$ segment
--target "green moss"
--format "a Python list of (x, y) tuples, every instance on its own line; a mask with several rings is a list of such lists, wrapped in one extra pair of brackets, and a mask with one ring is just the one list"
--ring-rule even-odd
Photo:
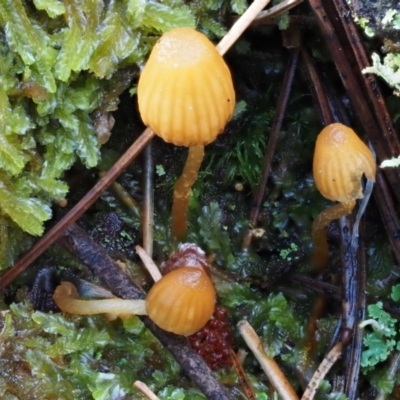
[[(197, 26), (201, 29), (211, 31), (220, 36), (225, 30), (220, 20), (222, 15), (212, 2), (201, 2), (188, 5), (180, 0), (160, 3), (135, 0), (100, 2), (92, 0), (62, 2), (57, 0), (48, 1), (36, 0), (28, 5), (22, 0), (11, 0), (0, 4), (0, 112), (0, 206), (3, 217), (12, 221), (27, 233), (40, 236), (43, 232), (43, 223), (51, 217), (50, 203), (63, 199), (68, 191), (67, 185), (62, 181), (64, 173), (79, 159), (87, 168), (95, 167), (100, 161), (100, 143), (104, 143), (104, 137), (97, 137), (92, 113), (96, 110), (107, 112), (116, 110), (119, 94), (131, 84), (133, 73), (128, 76), (118, 73), (123, 69), (138, 71), (157, 37), (164, 32), (176, 26)], [(235, 0), (231, 6), (238, 12), (243, 12), (244, 4)], [(10, 262), (9, 258), (0, 260), (0, 268), (7, 266)], [(231, 8), (230, 3), (224, 3), (226, 12)], [(8, 237), (10, 246), (14, 243), (11, 239), (12, 233)]]

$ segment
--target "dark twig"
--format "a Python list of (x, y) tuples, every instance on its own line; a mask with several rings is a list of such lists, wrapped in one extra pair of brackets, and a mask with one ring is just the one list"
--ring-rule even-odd
[[(138, 286), (136, 286), (105, 251), (103, 248), (89, 238), (83, 230), (75, 224), (72, 224), (65, 232), (59, 242), (93, 272), (116, 295), (121, 298), (140, 299), (144, 299), (145, 295)], [(141, 317), (147, 328), (154, 334), (164, 347), (170, 351), (182, 368), (194, 383), (201, 389), (208, 399), (215, 400), (229, 400), (230, 397), (226, 389), (215, 377), (202, 358), (198, 355), (188, 346), (186, 338), (162, 330), (147, 317)]]
[(397, 265), (400, 265), (400, 220), (396, 212), (394, 212), (395, 208), (388, 184), (382, 170), (378, 169), (376, 177), (376, 187), (374, 191), (374, 195), (387, 232), (389, 240), (392, 246), (393, 254), (396, 260)]
[[(361, 322), (365, 319), (366, 307), (366, 264), (364, 240), (364, 223), (360, 224), (358, 254), (357, 284), (358, 288), (357, 294), (357, 298), (355, 302), (355, 318), (352, 330), (352, 341), (351, 345), (346, 352), (348, 356), (349, 362), (345, 364), (346, 368), (345, 392), (349, 399), (357, 399), (358, 385), (360, 373), (362, 348), (363, 342), (363, 331), (359, 326)], [(342, 337), (342, 340), (347, 339)]]
[(315, 101), (319, 108), (322, 121), (324, 126), (332, 123), (334, 120), (330, 105), (329, 100), (327, 95), (322, 81), (318, 73), (313, 59), (305, 47), (302, 47), (301, 52), (303, 69), (305, 69), (306, 75), (310, 83), (309, 87), (311, 90), (314, 97)]
[(153, 236), (154, 214), (154, 166), (152, 152), (152, 143), (149, 143), (144, 150), (144, 165), (143, 188), (143, 206), (142, 221), (143, 243), (143, 247), (147, 254), (151, 257), (153, 252)]
[[(291, 276), (294, 281), (315, 292), (324, 294), (328, 296), (337, 300), (341, 300), (341, 289), (339, 286), (302, 275), (295, 274)], [(366, 295), (366, 299), (368, 304), (376, 303), (379, 300), (383, 302), (383, 309), (389, 313), (393, 316), (400, 319), (400, 308), (391, 304), (386, 301), (383, 301), (373, 296)]]
[(38, 257), (52, 244), (60, 237), (70, 224), (76, 221), (101, 195), (109, 186), (136, 157), (141, 152), (144, 147), (153, 137), (154, 133), (150, 128), (146, 128), (144, 132), (139, 137), (111, 168), (81, 200), (48, 232), (12, 267), (3, 274), (0, 281), (0, 290), (5, 288), (9, 284), (20, 274)]
[[(250, 227), (254, 227), (256, 224), (263, 198), (264, 198), (266, 185), (268, 180), (271, 168), (271, 165), (275, 151), (278, 138), (281, 128), (294, 78), (298, 63), (299, 55), (299, 48), (289, 50), (290, 54), (283, 83), (275, 116), (271, 129), (264, 159), (263, 172), (261, 180), (256, 190), (249, 219), (249, 223)], [(252, 234), (251, 229), (249, 229), (243, 241), (242, 248), (247, 249), (251, 242)]]

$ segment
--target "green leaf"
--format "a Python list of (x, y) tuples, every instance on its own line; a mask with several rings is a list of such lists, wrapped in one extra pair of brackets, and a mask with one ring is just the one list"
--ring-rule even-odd
[(202, 215), (198, 218), (197, 222), (199, 226), (197, 234), (201, 237), (204, 247), (208, 253), (214, 253), (219, 261), (226, 265), (233, 263), (234, 259), (231, 249), (231, 244), (228, 232), (221, 230), (222, 212), (217, 202), (211, 202), (209, 206), (204, 206), (202, 209)]
[(98, 28), (96, 33), (100, 39), (97, 47), (93, 53), (89, 61), (88, 66), (95, 75), (100, 78), (110, 78), (117, 68), (120, 62), (130, 56), (137, 49), (141, 34), (137, 31), (134, 32), (127, 19), (126, 10), (118, 1), (111, 1), (105, 17)]
[(72, 329), (69, 333), (57, 339), (57, 340), (48, 350), (48, 354), (53, 357), (60, 355), (64, 355), (82, 351), (86, 351), (89, 349), (93, 351), (98, 348), (104, 347), (110, 340), (109, 334), (104, 330), (94, 330), (90, 328), (82, 328), (76, 331)]
[(142, 23), (143, 17), (145, 12), (146, 0), (128, 0), (127, 3), (127, 18), (130, 24), (133, 28), (137, 27)]
[(32, 314), (31, 319), (37, 324), (41, 326), (44, 331), (53, 334), (67, 335), (74, 330), (75, 323), (69, 321), (61, 314), (50, 314), (37, 311)]
[(371, 326), (374, 331), (364, 334), (364, 343), (365, 349), (362, 353), (361, 365), (364, 369), (366, 371), (380, 362), (385, 361), (388, 357), (396, 345), (394, 338), (397, 332), (396, 326), (397, 320), (384, 311), (382, 301), (368, 306), (368, 314), (372, 319), (364, 321), (360, 326), (365, 327)]
[(29, 194), (20, 191), (17, 185), (13, 185), (9, 182), (6, 183), (0, 180), (0, 207), (2, 211), (12, 219), (25, 231), (33, 235), (41, 235), (43, 232), (43, 222), (47, 220), (51, 217), (51, 209), (44, 201), (37, 198), (28, 197)]
[(33, 23), (28, 17), (21, 0), (0, 1), (0, 22), (2, 23), (10, 48), (20, 55), (26, 66), (24, 75), (27, 80), (32, 76), (35, 78), (36, 82), (42, 85), (51, 92), (56, 92), (56, 87), (55, 80), (51, 71), (57, 52), (51, 45), (50, 37), (47, 34), (39, 25)]
[(4, 324), (0, 332), (0, 347), (1, 347), (5, 340), (12, 337), (15, 333), (15, 330), (13, 326), (12, 316), (10, 312), (6, 312), (5, 316), (4, 317)]
[(392, 287), (391, 296), (392, 300), (396, 301), (400, 301), (400, 284), (398, 284), (393, 286)]
[(244, 13), (244, 12), (247, 8), (247, 4), (246, 0), (232, 0), (231, 3), (232, 11), (240, 15)]
[(11, 174), (15, 175), (21, 172), (29, 158), (28, 156), (19, 149), (19, 141), (17, 136), (11, 134), (11, 128), (17, 129), (19, 125), (23, 129), (28, 129), (29, 124), (29, 120), (27, 120), (26, 114), (19, 108), (12, 111), (6, 94), (0, 86), (0, 168), (10, 172)]
[(66, 9), (63, 3), (58, 0), (33, 0), (33, 2), (38, 10), (45, 10), (49, 16), (49, 17), (54, 18), (65, 13)]
[(227, 32), (226, 28), (221, 24), (212, 18), (207, 15), (203, 15), (201, 22), (203, 27), (214, 35), (218, 38), (222, 38)]
[(88, 63), (93, 52), (96, 48), (100, 37), (97, 32), (98, 27), (100, 23), (100, 17), (104, 4), (96, 0), (88, 0), (83, 3), (79, 1), (74, 0), (69, 2), (67, 17), (68, 28), (63, 31), (64, 36), (63, 45), (58, 55), (55, 70), (55, 74), (57, 78), (63, 81), (67, 81), (71, 75), (71, 71), (79, 72), (84, 69), (88, 69)]
[(165, 32), (179, 26), (195, 27), (195, 17), (191, 14), (189, 6), (183, 5), (179, 7), (172, 8), (160, 3), (147, 3), (143, 17), (142, 25), (146, 27), (155, 29), (161, 32)]

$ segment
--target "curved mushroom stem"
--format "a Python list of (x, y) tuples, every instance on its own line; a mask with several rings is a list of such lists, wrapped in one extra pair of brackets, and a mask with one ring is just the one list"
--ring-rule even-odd
[(312, 235), (314, 250), (312, 262), (317, 268), (321, 268), (327, 263), (329, 251), (327, 239), (326, 227), (330, 222), (343, 216), (351, 213), (356, 203), (355, 199), (350, 201), (337, 204), (322, 211), (313, 222), (312, 227)]
[(186, 235), (187, 227), (187, 213), (190, 195), (192, 186), (197, 178), (200, 167), (204, 157), (204, 146), (201, 145), (189, 147), (188, 157), (181, 176), (177, 181), (174, 188), (172, 211), (172, 233), (179, 241), (183, 241)]
[(124, 314), (147, 315), (145, 303), (145, 300), (134, 300), (115, 298), (96, 300), (80, 300), (77, 290), (73, 284), (69, 282), (62, 282), (56, 289), (54, 293), (53, 298), (57, 305), (63, 312), (67, 312), (71, 314), (88, 315), (104, 313), (109, 314), (115, 314), (120, 315)]

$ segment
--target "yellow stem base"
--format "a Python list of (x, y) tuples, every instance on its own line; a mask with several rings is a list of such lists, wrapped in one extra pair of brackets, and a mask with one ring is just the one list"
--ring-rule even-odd
[(314, 250), (312, 262), (319, 269), (323, 267), (328, 261), (329, 249), (327, 239), (326, 227), (330, 222), (343, 216), (351, 213), (356, 203), (355, 199), (351, 201), (340, 203), (324, 210), (323, 210), (313, 222), (312, 227), (312, 235)]

